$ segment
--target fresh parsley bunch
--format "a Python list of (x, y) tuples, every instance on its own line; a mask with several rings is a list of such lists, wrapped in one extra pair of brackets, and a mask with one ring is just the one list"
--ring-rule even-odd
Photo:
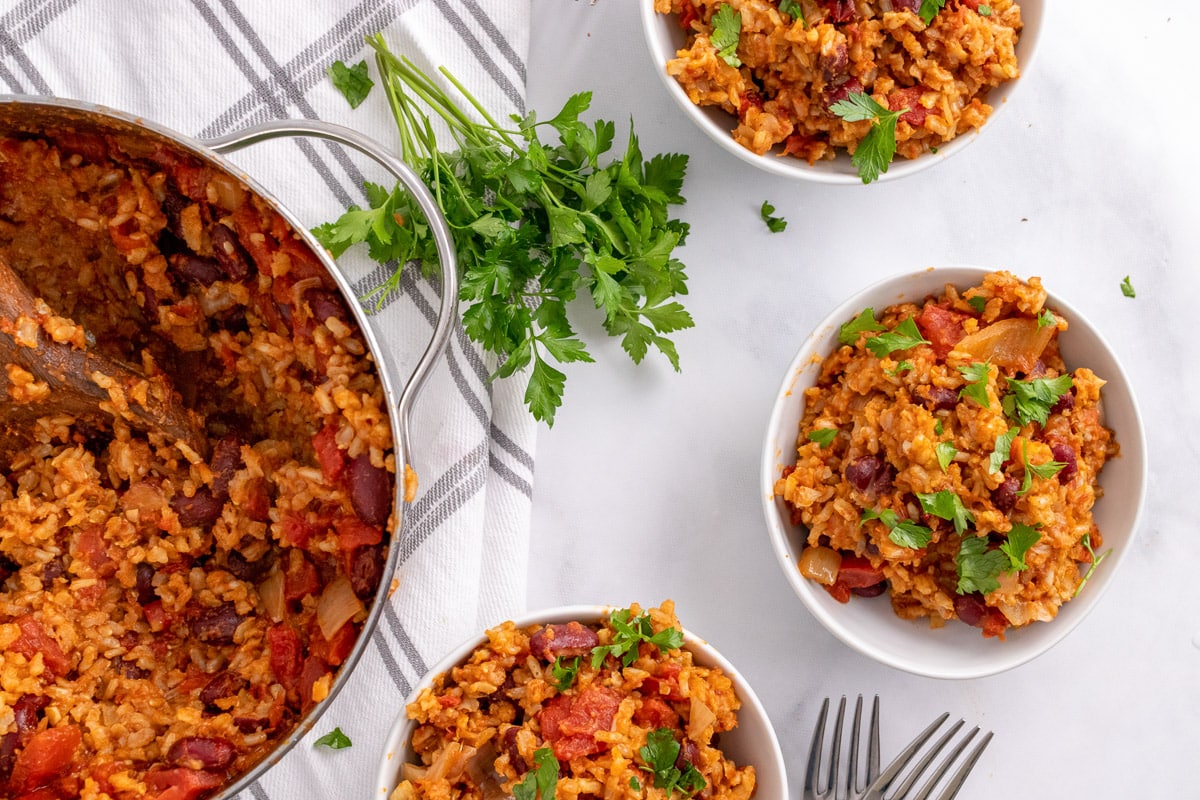
[[(613, 145), (614, 123), (602, 119), (589, 126), (578, 118), (590, 105), (590, 92), (573, 95), (556, 116), (541, 122), (533, 111), (507, 126), (497, 122), (445, 68), (440, 71), (458, 91), (452, 98), (406, 58), (393, 55), (379, 34), (368, 38), (398, 130), (402, 157), (425, 180), (450, 226), (459, 262), (464, 327), (468, 335), (502, 360), (494, 377), (508, 377), (532, 365), (524, 399), (534, 417), (551, 425), (563, 400), (565, 375), (551, 363), (590, 362), (594, 360), (568, 320), (567, 305), (582, 293), (603, 315), (603, 325), (637, 364), (653, 345), (679, 371), (678, 353), (667, 335), (695, 324), (677, 298), (687, 293), (684, 266), (673, 254), (689, 233), (687, 224), (670, 217), (669, 207), (685, 202), (681, 192), (688, 156), (664, 153), (645, 160), (632, 129), (623, 157), (600, 164)], [(438, 266), (437, 250), (421, 212), (405, 190), (366, 185), (370, 209), (351, 208), (337, 220), (313, 231), (335, 257), (352, 244), (366, 242), (372, 259), (395, 266), (391, 278), (374, 292), (380, 301), (398, 287), (402, 265), (416, 260), (429, 272)], [(431, 114), (444, 120), (453, 138), (453, 150), (440, 147), (430, 123)], [(549, 132), (558, 142), (542, 141)]]

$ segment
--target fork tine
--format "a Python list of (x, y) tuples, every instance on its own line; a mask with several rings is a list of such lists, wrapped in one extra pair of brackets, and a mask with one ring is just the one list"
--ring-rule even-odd
[(861, 733), (861, 724), (863, 697), (859, 694), (856, 701), (854, 715), (852, 723), (848, 770), (845, 777), (846, 796), (851, 797), (861, 790), (857, 788), (859, 777), (859, 753)]
[(949, 712), (944, 712), (910, 742), (892, 762), (881, 772), (871, 784), (862, 800), (882, 800), (884, 790), (888, 788), (895, 779), (897, 774), (904, 768), (915, 753), (922, 747), (949, 716)]
[(836, 797), (837, 782), (839, 782), (841, 754), (842, 745), (841, 745), (846, 703), (846, 698), (844, 694), (840, 700), (831, 743), (832, 750), (830, 767), (827, 780), (825, 784), (826, 790), (832, 797)]
[[(872, 707), (870, 726), (868, 737), (868, 765), (865, 783), (861, 788), (857, 788), (857, 771), (855, 777), (857, 794), (861, 796), (879, 775), (880, 765), (880, 729), (879, 696), (875, 695)], [(856, 732), (856, 742), (858, 737)]]
[(943, 734), (938, 739), (907, 772), (906, 776), (895, 791), (891, 795), (891, 800), (898, 800), (905, 797), (914, 784), (921, 776), (929, 765), (933, 761), (946, 745), (962, 727), (964, 722), (960, 719)]
[(829, 697), (823, 701), (813, 735), (805, 776), (805, 781), (803, 793), (803, 800), (817, 800), (817, 784), (819, 780), (819, 764), (822, 753), (825, 726), (828, 714), (829, 704)]
[[(970, 772), (992, 739), (993, 734), (989, 731), (972, 750), (947, 783), (943, 791), (935, 800), (954, 800)], [(962, 750), (979, 729), (977, 727), (971, 734), (955, 751), (952, 756), (947, 757), (946, 764), (940, 771), (944, 773), (950, 762), (960, 754)], [(932, 778), (928, 785), (931, 790), (937, 778)], [(924, 800), (924, 793), (919, 800)]]
[[(953, 763), (981, 729), (975, 727), (951, 750), (933, 770), (926, 781), (916, 795), (909, 799), (905, 794), (906, 800), (927, 800), (937, 782), (943, 777)], [(922, 775), (925, 769), (932, 760), (933, 753), (914, 769), (911, 778), (906, 785), (906, 789)], [(898, 793), (897, 797), (903, 796)]]

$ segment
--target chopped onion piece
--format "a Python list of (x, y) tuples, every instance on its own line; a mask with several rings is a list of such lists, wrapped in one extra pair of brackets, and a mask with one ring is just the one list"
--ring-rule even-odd
[(842, 559), (840, 553), (830, 548), (822, 546), (811, 546), (805, 548), (802, 554), (798, 565), (800, 571), (803, 576), (824, 585), (831, 585), (836, 582)]
[(326, 640), (330, 640), (337, 631), (365, 607), (355, 593), (349, 580), (344, 576), (337, 576), (325, 589), (317, 604), (317, 622)]
[(954, 346), (953, 354), (974, 362), (989, 362), (1005, 369), (1013, 369), (1027, 373), (1033, 370), (1046, 347), (1057, 330), (1056, 326), (1040, 326), (1035, 318), (1010, 318), (998, 321), (965, 337)]
[(702, 733), (717, 720), (715, 713), (694, 695), (690, 699), (690, 713), (687, 725), (687, 736), (694, 741), (704, 741)]
[(258, 590), (264, 613), (277, 623), (283, 620), (286, 609), (284, 591), (284, 575), (278, 568), (274, 568), (263, 582), (259, 585)]

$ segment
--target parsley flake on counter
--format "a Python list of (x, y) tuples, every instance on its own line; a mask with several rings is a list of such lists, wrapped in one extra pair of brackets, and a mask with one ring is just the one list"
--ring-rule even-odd
[(918, 14), (927, 26), (932, 23), (933, 20), (939, 12), (945, 5), (946, 0), (922, 0)]
[(1077, 597), (1082, 590), (1084, 585), (1092, 576), (1096, 569), (1105, 558), (1112, 552), (1111, 548), (1097, 557), (1091, 542), (1090, 533), (1084, 535), (1081, 540), (1081, 544), (1085, 547), (1092, 558), (1091, 564), (1075, 591), (1072, 597)]
[(946, 441), (938, 443), (935, 448), (936, 456), (940, 467), (943, 472), (947, 471), (949, 465), (954, 459), (957, 454), (957, 449), (953, 443)]
[(729, 65), (736, 68), (743, 64), (736, 54), (740, 36), (742, 18), (740, 12), (736, 12), (729, 4), (723, 4), (712, 18), (712, 32), (710, 39), (712, 46), (718, 51), (718, 55)]
[(998, 577), (1009, 563), (1009, 556), (998, 549), (988, 550), (988, 537), (969, 535), (963, 538), (956, 559), (958, 578), (956, 590), (959, 594), (981, 593), (985, 595), (999, 588)]
[(787, 226), (787, 220), (781, 217), (772, 216), (776, 208), (767, 201), (763, 201), (760, 211), (760, 216), (768, 228), (773, 233), (783, 232)]
[(932, 537), (932, 530), (908, 520), (900, 520), (897, 514), (889, 509), (877, 512), (872, 509), (864, 509), (860, 519), (860, 526), (864, 523), (871, 520), (879, 520), (888, 530), (889, 539), (899, 546), (915, 549), (920, 549), (927, 546)]
[(1136, 298), (1136, 292), (1131, 283), (1130, 276), (1125, 276), (1120, 285), (1122, 293), (1125, 297), (1132, 298)]
[(895, 131), (897, 122), (902, 115), (908, 112), (907, 108), (891, 111), (863, 92), (855, 92), (830, 106), (830, 112), (849, 122), (872, 120), (872, 127), (865, 137), (860, 141), (851, 157), (851, 163), (857, 168), (859, 176), (864, 184), (876, 181), (881, 173), (886, 173), (896, 151)]
[(799, 19), (807, 28), (807, 23), (799, 0), (779, 0), (778, 8), (781, 13), (789, 15), (794, 20)]
[(552, 678), (559, 691), (565, 691), (571, 686), (575, 679), (580, 667), (580, 657), (577, 656), (569, 662), (562, 656), (558, 656), (552, 666)]
[(1019, 523), (1014, 523), (1012, 528), (1007, 535), (1006, 541), (1000, 545), (1000, 550), (1008, 556), (1010, 561), (1008, 572), (1016, 572), (1027, 568), (1024, 557), (1032, 545), (1041, 539), (1041, 534), (1033, 527)]
[(923, 510), (927, 513), (945, 520), (952, 522), (957, 533), (962, 534), (967, 527), (975, 522), (973, 515), (963, 504), (960, 497), (951, 490), (942, 490), (935, 493), (916, 493)]
[(898, 324), (894, 330), (868, 338), (865, 343), (866, 348), (878, 358), (882, 358), (894, 352), (910, 349), (921, 344), (929, 344), (928, 340), (924, 339), (913, 319), (909, 317)]
[(968, 304), (978, 313), (982, 314), (986, 310), (987, 298), (981, 295), (977, 295), (967, 299)]
[(807, 438), (811, 441), (818, 443), (822, 449), (828, 448), (836, 438), (838, 434), (838, 428), (817, 428), (807, 434)]
[(1035, 421), (1044, 426), (1051, 410), (1061, 397), (1071, 389), (1073, 377), (1068, 373), (1055, 378), (1042, 378), (1027, 380), (1006, 379), (1009, 390), (1002, 399), (1002, 408), (1007, 416), (1023, 425)]
[(556, 796), (556, 790), (560, 765), (550, 747), (541, 747), (534, 752), (534, 768), (529, 771), (521, 782), (513, 787), (513, 797), (518, 800), (553, 800)]
[(592, 669), (599, 669), (608, 655), (619, 658), (624, 666), (630, 666), (638, 657), (638, 645), (642, 642), (647, 642), (656, 646), (662, 653), (681, 647), (684, 641), (682, 632), (672, 627), (665, 628), (656, 634), (653, 630), (649, 615), (645, 614), (631, 619), (631, 610), (627, 608), (612, 612), (609, 620), (614, 630), (612, 644), (595, 646), (592, 651)]
[(989, 457), (989, 473), (997, 473), (1001, 471), (1004, 463), (1010, 460), (1012, 444), (1021, 429), (1013, 427), (996, 438), (993, 451)]
[(873, 308), (867, 307), (857, 317), (849, 322), (845, 323), (840, 327), (838, 339), (840, 344), (853, 346), (858, 340), (858, 334), (863, 331), (870, 332), (883, 331), (887, 329), (875, 320)]
[(352, 67), (348, 67), (344, 62), (337, 60), (327, 68), (327, 73), (335, 86), (349, 103), (352, 108), (357, 108), (367, 97), (374, 84), (368, 74), (368, 68), (365, 60), (359, 62)]
[(321, 746), (336, 750), (348, 748), (352, 746), (352, 742), (346, 734), (339, 727), (335, 727), (332, 731), (322, 736), (315, 741), (313, 747)]
[(654, 787), (664, 790), (668, 798), (673, 791), (677, 791), (689, 797), (704, 788), (707, 784), (702, 774), (688, 761), (685, 769), (680, 770), (676, 765), (681, 748), (670, 729), (664, 727), (651, 732), (647, 735), (646, 744), (639, 749), (638, 753), (654, 775)]
[(967, 366), (960, 366), (956, 369), (962, 374), (966, 382), (959, 394), (959, 398), (966, 397), (974, 400), (985, 409), (990, 407), (990, 401), (987, 391), (990, 372), (990, 363), (986, 362), (977, 362)]

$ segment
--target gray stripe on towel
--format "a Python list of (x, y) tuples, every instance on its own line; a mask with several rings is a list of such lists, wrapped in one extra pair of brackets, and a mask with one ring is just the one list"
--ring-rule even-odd
[(523, 116), (525, 109), (524, 99), (521, 93), (512, 83), (491, 57), (487, 50), (468, 28), (462, 18), (451, 8), (446, 0), (432, 0), (441, 12), (488, 73)]

